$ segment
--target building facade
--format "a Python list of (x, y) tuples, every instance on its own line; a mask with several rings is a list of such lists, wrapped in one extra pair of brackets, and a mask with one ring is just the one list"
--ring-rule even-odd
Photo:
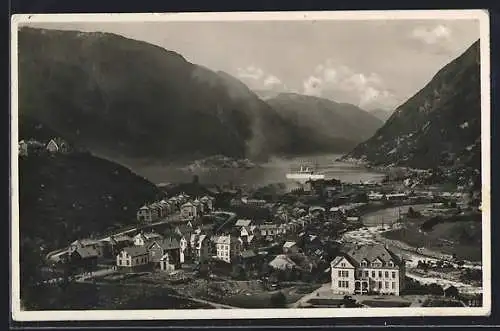
[(122, 250), (116, 257), (116, 264), (118, 268), (128, 271), (132, 271), (144, 269), (149, 266), (149, 253), (145, 247), (137, 246), (132, 247), (127, 247)]
[(216, 248), (217, 258), (226, 262), (231, 263), (235, 258), (239, 256), (239, 255), (242, 250), (242, 243), (240, 239), (236, 237), (228, 235), (220, 236), (216, 239), (215, 244)]
[(387, 248), (381, 245), (366, 245), (364, 246), (359, 246), (344, 254), (335, 258), (331, 263), (331, 288), (333, 293), (345, 295), (354, 294), (369, 294), (374, 293), (392, 295), (399, 295), (404, 288), (405, 270), (405, 264), (403, 260)]

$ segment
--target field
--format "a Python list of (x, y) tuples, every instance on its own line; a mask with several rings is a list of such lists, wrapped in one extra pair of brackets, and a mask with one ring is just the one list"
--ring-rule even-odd
[(320, 286), (312, 286), (293, 287), (279, 291), (265, 292), (249, 293), (234, 295), (223, 299), (226, 304), (242, 308), (272, 308), (277, 305), (273, 302), (273, 296), (280, 292), (284, 295), (284, 305), (292, 304), (299, 300), (302, 297), (320, 287)]
[(50, 286), (40, 287), (32, 290), (29, 297), (23, 297), (23, 304), (26, 310), (76, 310), (101, 309), (105, 310), (116, 309), (181, 309), (210, 308), (210, 306), (196, 303), (186, 299), (181, 299), (170, 296), (176, 292), (167, 288), (144, 286), (127, 286), (116, 284), (97, 285), (82, 283), (69, 284), (66, 288), (55, 286)]
[(458, 259), (473, 261), (482, 261), (482, 249), (481, 245), (482, 235), (481, 222), (471, 218), (439, 223), (433, 226), (431, 230), (427, 232), (420, 231), (423, 221), (414, 221), (406, 223), (406, 228), (402, 228), (397, 230), (386, 232), (382, 235), (389, 239), (401, 241), (415, 247), (425, 247), (429, 249), (442, 252), (450, 255), (455, 254)]

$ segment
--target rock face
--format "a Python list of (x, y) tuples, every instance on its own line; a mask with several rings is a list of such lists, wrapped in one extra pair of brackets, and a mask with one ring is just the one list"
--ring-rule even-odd
[(368, 140), (360, 144), (343, 159), (358, 159), (373, 165), (397, 165), (418, 168), (429, 168), (441, 166), (468, 166), (480, 170), (481, 154), (480, 138), (481, 132), (480, 64), (479, 57), (479, 41), (477, 41), (460, 56), (440, 70), (426, 86), (406, 102), (397, 108), (384, 125)]
[(277, 96), (266, 100), (266, 102), (270, 105), (287, 121), (294, 124), (300, 129), (309, 131), (309, 135), (305, 141), (314, 141), (325, 150), (338, 151), (344, 152), (352, 148), (358, 143), (369, 138), (383, 125), (382, 121), (371, 114), (353, 105), (344, 103), (338, 103), (327, 99), (311, 96), (302, 95), (293, 93), (282, 93)]

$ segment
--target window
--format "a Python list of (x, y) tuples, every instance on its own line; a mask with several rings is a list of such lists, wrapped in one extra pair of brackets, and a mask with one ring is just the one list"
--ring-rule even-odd
[(345, 276), (343, 277), (349, 277), (349, 271), (345, 271)]
[(361, 264), (362, 267), (366, 267), (367, 266), (367, 262), (366, 261), (362, 261)]
[(349, 282), (347, 281), (345, 281), (345, 287), (348, 288), (349, 286)]
[(392, 289), (395, 289), (395, 284), (397, 283), (393, 282), (392, 283)]
[(344, 267), (347, 265), (345, 263), (341, 263), (341, 266)]
[(127, 266), (131, 265), (130, 264), (130, 260), (127, 260)]
[(378, 288), (381, 289), (382, 289), (382, 281), (378, 281)]
[(392, 272), (392, 278), (396, 278), (396, 272)]
[(339, 288), (343, 287), (342, 284), (343, 286), (343, 281), (338, 281), (338, 286)]
[(388, 267), (393, 267), (394, 265), (395, 264), (391, 261), (389, 261), (388, 265), (390, 266)]
[(385, 277), (388, 278), (389, 278), (389, 272), (387, 271), (385, 271)]
[(338, 272), (338, 277), (342, 277), (342, 272), (340, 269)]
[(375, 278), (375, 271), (372, 271), (371, 274), (372, 278)]
[(368, 271), (364, 271), (364, 276), (366, 279), (369, 275), (369, 272)]
[(382, 278), (382, 271), (379, 271), (378, 273), (378, 277), (381, 278)]
[(389, 287), (389, 282), (386, 281), (385, 284), (385, 288), (388, 289)]

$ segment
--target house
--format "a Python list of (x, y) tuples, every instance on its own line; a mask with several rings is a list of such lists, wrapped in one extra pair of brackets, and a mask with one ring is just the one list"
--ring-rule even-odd
[(135, 271), (147, 269), (149, 266), (149, 254), (145, 246), (133, 246), (124, 248), (116, 257), (116, 264), (119, 269), (126, 271)]
[(253, 267), (257, 267), (257, 262), (259, 259), (259, 255), (253, 250), (245, 250), (240, 253), (240, 261), (245, 268)]
[(405, 264), (403, 260), (383, 245), (365, 245), (363, 246), (358, 246), (348, 252), (335, 257), (330, 266), (331, 272), (331, 288), (333, 293), (342, 295), (375, 293), (382, 294), (399, 295), (404, 286), (405, 272)]
[(20, 140), (22, 141), (19, 141), (19, 156), (28, 156), (28, 145), (24, 140)]
[(69, 253), (68, 252), (69, 261), (74, 265), (85, 267), (91, 267), (97, 265), (97, 261), (100, 257), (97, 249), (92, 246), (87, 246), (85, 247), (79, 247)]
[(181, 218), (184, 220), (194, 220), (198, 215), (198, 208), (192, 203), (191, 202), (187, 202), (180, 206), (181, 214)]
[(139, 223), (152, 223), (158, 220), (160, 216), (158, 206), (153, 204), (154, 205), (145, 205), (140, 208), (137, 213), (137, 219)]
[(135, 246), (147, 246), (154, 241), (163, 239), (163, 237), (161, 234), (153, 232), (147, 233), (142, 233), (142, 232), (133, 237), (133, 241)]
[(99, 258), (103, 257), (104, 255), (103, 243), (100, 242), (96, 240), (90, 239), (79, 239), (81, 240), (76, 240), (69, 245), (68, 249), (68, 253), (71, 257), (71, 254), (79, 249), (86, 249), (93, 252), (93, 255), (95, 251), (95, 255)]
[(200, 199), (200, 202), (204, 205), (204, 209), (208, 212), (213, 211), (214, 207), (214, 200), (216, 199), (210, 196), (206, 195)]
[(269, 240), (273, 240), (278, 234), (278, 225), (276, 224), (263, 224), (259, 226), (259, 231), (261, 236)]
[(223, 235), (217, 237), (215, 241), (216, 254), (217, 258), (230, 263), (234, 260), (235, 257), (239, 256), (242, 249), (242, 243), (240, 239), (236, 237), (229, 235)]
[(175, 269), (179, 268), (181, 264), (180, 249), (180, 244), (178, 240), (174, 237), (170, 237), (163, 239), (154, 241), (147, 246), (147, 250), (149, 254), (149, 260), (153, 265), (155, 267), (159, 267), (163, 270)]
[(291, 241), (287, 241), (283, 246), (283, 251), (285, 254), (290, 253), (297, 253), (298, 251), (298, 247), (296, 243), (297, 242)]
[(207, 235), (199, 233), (200, 234), (192, 234), (190, 240), (190, 247), (192, 254), (192, 258), (197, 261), (201, 263), (209, 259), (212, 250), (211, 247), (211, 243), (209, 238)]
[(54, 139), (52, 139), (47, 143), (46, 148), (47, 150), (52, 153), (56, 153), (59, 152), (59, 146)]
[(132, 238), (126, 235), (121, 235), (113, 236), (113, 235), (109, 237), (102, 240), (104, 251), (104, 255), (108, 257), (114, 257), (124, 248), (130, 246), (132, 246), (134, 242)]

